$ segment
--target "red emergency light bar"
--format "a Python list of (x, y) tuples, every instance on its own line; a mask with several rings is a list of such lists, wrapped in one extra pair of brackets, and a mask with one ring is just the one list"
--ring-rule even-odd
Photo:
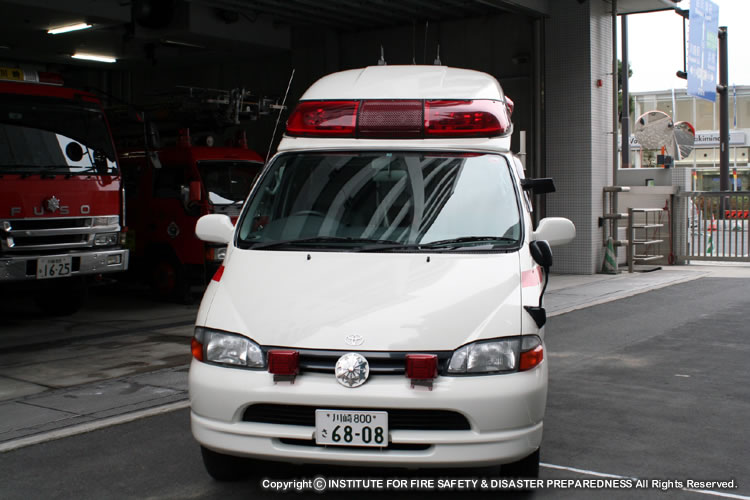
[(291, 136), (312, 137), (417, 139), (421, 138), (476, 137), (495, 137), (511, 133), (510, 110), (507, 103), (494, 100), (385, 100), (375, 99), (358, 101), (301, 101), (287, 121), (287, 134)]

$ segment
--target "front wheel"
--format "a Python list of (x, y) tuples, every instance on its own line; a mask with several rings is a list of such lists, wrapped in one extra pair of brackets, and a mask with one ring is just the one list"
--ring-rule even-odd
[(51, 286), (47, 287), (37, 293), (34, 298), (37, 305), (44, 314), (51, 316), (67, 316), (77, 312), (87, 300), (88, 296), (88, 288), (86, 283), (83, 279), (73, 278), (65, 278)]
[(249, 468), (247, 465), (248, 460), (243, 458), (219, 453), (201, 446), (202, 457), (205, 469), (211, 477), (218, 481), (235, 481), (243, 479), (249, 476)]
[(528, 479), (535, 479), (539, 477), (540, 450), (538, 448), (536, 451), (523, 459), (512, 463), (501, 465), (501, 474), (506, 477)]

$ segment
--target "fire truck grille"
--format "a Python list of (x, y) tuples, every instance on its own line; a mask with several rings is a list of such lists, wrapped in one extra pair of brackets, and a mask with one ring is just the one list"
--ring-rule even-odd
[(93, 226), (94, 217), (59, 217), (55, 218), (14, 219), (0, 220), (0, 250), (4, 253), (34, 253), (38, 254), (53, 253), (73, 249), (89, 247), (94, 246), (94, 238), (96, 233), (104, 233), (119, 232), (119, 225), (107, 226)]

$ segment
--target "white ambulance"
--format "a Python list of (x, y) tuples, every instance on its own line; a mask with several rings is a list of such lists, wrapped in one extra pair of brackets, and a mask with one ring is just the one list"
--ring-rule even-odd
[(481, 72), (437, 66), (373, 66), (325, 76), (309, 88), (290, 117), (283, 140), (253, 189), (235, 226), (222, 214), (201, 217), (195, 231), (204, 241), (228, 245), (226, 258), (205, 293), (197, 316), (189, 380), (193, 437), (200, 443), (206, 470), (216, 479), (231, 479), (254, 470), (247, 460), (385, 467), (469, 467), (503, 465), (505, 474), (537, 477), (548, 381), (542, 297), (552, 259), (549, 245), (569, 243), (575, 236), (574, 225), (565, 218), (543, 218), (534, 231), (529, 193), (555, 190), (550, 179), (524, 179), (520, 162), (509, 152), (512, 104), (494, 78)]

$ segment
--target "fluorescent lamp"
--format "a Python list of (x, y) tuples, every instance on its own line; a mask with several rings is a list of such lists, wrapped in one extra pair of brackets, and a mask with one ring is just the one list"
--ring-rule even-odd
[(92, 25), (85, 23), (80, 23), (72, 25), (64, 26), (48, 30), (48, 34), (54, 35), (80, 30), (87, 29), (92, 27)]
[(116, 58), (109, 56), (98, 55), (83, 53), (76, 53), (71, 56), (73, 58), (100, 62), (109, 63), (116, 63)]

